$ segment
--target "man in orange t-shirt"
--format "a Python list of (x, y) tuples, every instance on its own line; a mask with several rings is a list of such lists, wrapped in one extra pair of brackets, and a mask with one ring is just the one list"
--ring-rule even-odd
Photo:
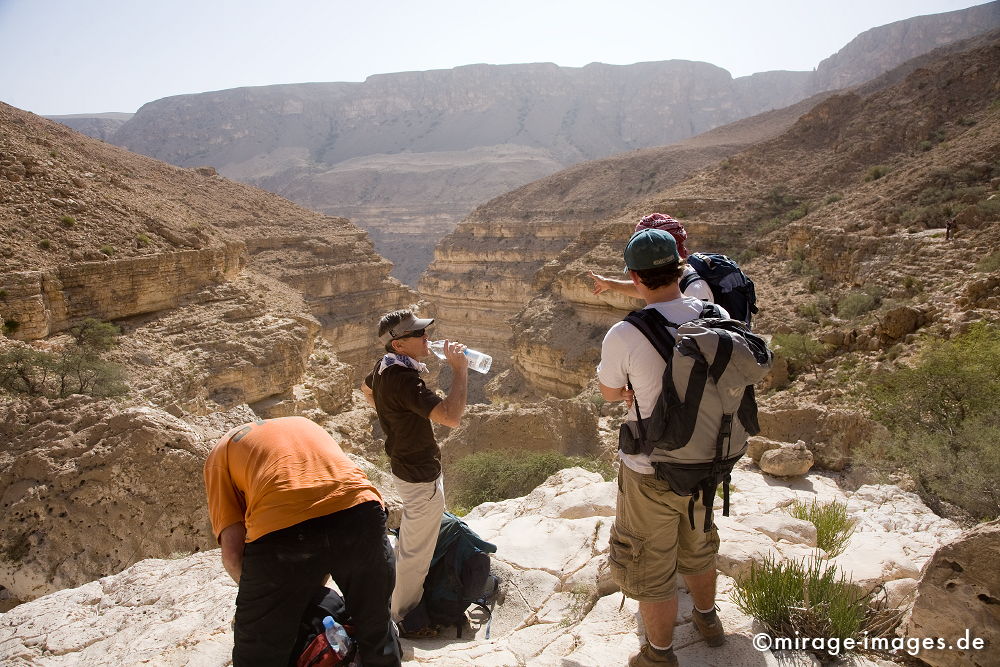
[(223, 565), (238, 585), (233, 666), (270, 665), (283, 667), (289, 663), (303, 611), (329, 574), (343, 593), (346, 609), (355, 624), (360, 655), (366, 667), (399, 666), (401, 658), (397, 637), (389, 616), (389, 601), (395, 582), (394, 556), (386, 537), (384, 508), (378, 491), (324, 429), (301, 416), (251, 422), (234, 429), (220, 439), (205, 462), (205, 480), (212, 530), (221, 544)]

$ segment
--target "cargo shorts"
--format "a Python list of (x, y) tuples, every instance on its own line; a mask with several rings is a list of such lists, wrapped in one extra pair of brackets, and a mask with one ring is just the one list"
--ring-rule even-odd
[(718, 532), (714, 525), (708, 533), (704, 533), (704, 509), (699, 498), (695, 513), (695, 530), (691, 529), (688, 514), (689, 496), (681, 496), (672, 492), (666, 482), (637, 472), (622, 463), (619, 470), (616, 520), (611, 529), (609, 561), (612, 578), (624, 594), (640, 602), (657, 602), (669, 600), (676, 595), (676, 574), (689, 575), (701, 574), (714, 568), (719, 547)]

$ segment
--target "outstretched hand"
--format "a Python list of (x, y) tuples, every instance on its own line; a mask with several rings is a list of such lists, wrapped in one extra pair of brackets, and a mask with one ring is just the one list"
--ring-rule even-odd
[(602, 293), (611, 289), (611, 286), (607, 278), (592, 271), (588, 271), (588, 275), (594, 282), (593, 289), (592, 287), (593, 294), (597, 295)]

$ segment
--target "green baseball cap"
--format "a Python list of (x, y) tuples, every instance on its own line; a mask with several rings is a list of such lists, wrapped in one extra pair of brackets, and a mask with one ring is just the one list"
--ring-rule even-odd
[(680, 261), (680, 257), (675, 239), (670, 233), (657, 229), (644, 229), (635, 233), (629, 241), (624, 250), (625, 272), (661, 268)]

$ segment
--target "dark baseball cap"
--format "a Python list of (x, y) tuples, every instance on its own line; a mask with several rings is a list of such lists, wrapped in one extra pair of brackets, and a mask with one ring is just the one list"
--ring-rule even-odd
[(675, 238), (668, 232), (657, 229), (644, 229), (635, 233), (628, 242), (624, 251), (625, 266), (625, 272), (661, 268), (681, 261)]

